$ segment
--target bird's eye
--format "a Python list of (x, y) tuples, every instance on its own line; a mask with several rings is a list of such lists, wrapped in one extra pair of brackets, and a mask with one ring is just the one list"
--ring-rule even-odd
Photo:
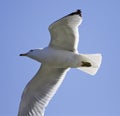
[(33, 52), (35, 50), (30, 50), (30, 52)]

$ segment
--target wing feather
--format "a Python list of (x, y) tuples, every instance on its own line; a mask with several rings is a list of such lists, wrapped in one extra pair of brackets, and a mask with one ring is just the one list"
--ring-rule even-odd
[(82, 20), (81, 12), (82, 11), (78, 10), (77, 11), (70, 14), (60, 19), (49, 26), (49, 30), (51, 35), (51, 40), (49, 46), (59, 49), (62, 49), (70, 51), (77, 51), (78, 44), (79, 38), (78, 26), (81, 24)]
[(63, 80), (65, 75), (67, 71), (67, 69), (61, 68), (51, 68), (50, 66), (42, 65), (38, 72), (37, 73), (34, 77), (27, 85), (24, 90), (21, 100), (18, 116), (43, 116), (45, 108), (52, 97), (55, 93), (58, 88)]

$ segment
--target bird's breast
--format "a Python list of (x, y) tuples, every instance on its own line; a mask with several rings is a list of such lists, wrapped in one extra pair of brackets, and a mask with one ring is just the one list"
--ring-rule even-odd
[(36, 60), (40, 62), (48, 65), (52, 67), (58, 68), (62, 68), (75, 67), (76, 63), (76, 54), (73, 52), (63, 50), (59, 50), (51, 48), (46, 48), (42, 50), (38, 56)]

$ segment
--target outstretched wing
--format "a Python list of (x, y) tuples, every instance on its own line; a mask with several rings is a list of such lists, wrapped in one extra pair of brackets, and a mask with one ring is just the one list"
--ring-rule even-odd
[(62, 49), (75, 52), (77, 51), (78, 44), (79, 38), (78, 26), (81, 24), (82, 20), (81, 12), (82, 11), (78, 10), (77, 11), (70, 14), (60, 19), (49, 26), (49, 30), (51, 35), (51, 40), (49, 46), (52, 47), (59, 49)]
[(43, 116), (45, 108), (52, 97), (55, 93), (57, 89), (63, 80), (65, 75), (67, 71), (67, 69), (56, 68), (52, 68), (48, 66), (44, 65), (43, 64), (37, 73), (34, 77), (27, 85), (24, 90), (21, 100), (18, 116)]

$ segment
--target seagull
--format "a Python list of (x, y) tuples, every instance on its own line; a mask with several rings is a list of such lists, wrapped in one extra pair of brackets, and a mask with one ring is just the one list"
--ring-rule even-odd
[(71, 68), (76, 68), (81, 70), (91, 75), (95, 75), (101, 65), (102, 55), (98, 53), (94, 54), (80, 54), (77, 49), (79, 40), (79, 35), (78, 28), (82, 21), (82, 15), (81, 10), (77, 10), (76, 12), (73, 12), (67, 15), (53, 23), (49, 26), (50, 36), (51, 34), (51, 40), (48, 46), (44, 48), (34, 49), (31, 50), (26, 53), (20, 54), (20, 56), (26, 56), (35, 60), (41, 63), (41, 66), (38, 71), (35, 75), (29, 82), (26, 86), (24, 90), (22, 95), (18, 113), (18, 116), (44, 116), (45, 110), (49, 102), (52, 98), (61, 84), (64, 79), (66, 74), (70, 69)]

